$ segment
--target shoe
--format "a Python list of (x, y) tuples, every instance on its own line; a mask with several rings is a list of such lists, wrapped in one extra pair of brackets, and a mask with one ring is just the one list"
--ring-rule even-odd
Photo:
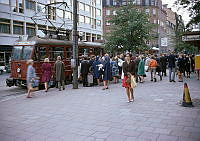
[(171, 82), (172, 82), (172, 80), (168, 81)]
[(154, 82), (157, 82), (157, 80), (158, 79), (154, 78)]
[(28, 96), (25, 98), (32, 98), (32, 96)]
[(62, 89), (65, 90), (65, 88)]
[(134, 102), (134, 99), (133, 99), (131, 100), (130, 101), (130, 102)]
[(105, 88), (101, 89), (104, 90), (108, 89), (108, 87), (107, 87)]
[(61, 91), (61, 89), (58, 90)]
[(150, 80), (153, 81), (153, 79)]
[(174, 80), (172, 80), (172, 82), (177, 82)]
[(162, 76), (160, 76), (160, 81), (162, 81)]

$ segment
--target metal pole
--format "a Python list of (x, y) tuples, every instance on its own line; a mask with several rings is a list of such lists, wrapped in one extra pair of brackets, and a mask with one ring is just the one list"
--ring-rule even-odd
[(78, 42), (77, 27), (77, 21), (78, 23), (77, 14), (77, 0), (73, 0), (73, 58), (75, 65), (74, 63), (73, 72), (73, 89), (78, 89)]

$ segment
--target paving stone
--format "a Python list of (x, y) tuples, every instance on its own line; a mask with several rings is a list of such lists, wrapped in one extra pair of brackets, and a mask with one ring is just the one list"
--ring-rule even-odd
[(121, 133), (124, 135), (133, 137), (137, 137), (143, 133), (141, 131), (131, 130), (125, 130)]
[(106, 141), (125, 141), (127, 137), (123, 135), (116, 134), (113, 134), (109, 135), (106, 139)]
[(178, 141), (178, 137), (174, 136), (162, 135), (160, 135), (157, 140), (158, 141)]
[(153, 130), (154, 133), (165, 134), (169, 135), (171, 131), (172, 130), (160, 128), (155, 128), (154, 132)]
[(93, 137), (102, 139), (106, 139), (110, 134), (105, 132), (95, 132), (95, 133), (91, 135)]

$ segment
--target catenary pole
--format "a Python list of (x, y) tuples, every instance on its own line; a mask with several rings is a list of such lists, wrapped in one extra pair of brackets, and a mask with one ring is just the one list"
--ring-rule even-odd
[(73, 60), (74, 64), (73, 69), (73, 89), (78, 89), (78, 41), (77, 26), (77, 21), (78, 23), (77, 14), (77, 0), (73, 0)]

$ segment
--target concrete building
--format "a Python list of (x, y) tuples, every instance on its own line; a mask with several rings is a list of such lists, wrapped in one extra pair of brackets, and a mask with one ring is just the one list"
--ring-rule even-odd
[[(63, 30), (72, 30), (73, 8), (72, 4), (73, 0), (0, 0), (0, 50), (3, 51), (7, 50), (11, 50), (14, 42), (18, 39), (20, 35), (25, 35), (34, 36), (40, 33), (39, 30), (44, 30), (55, 31), (55, 27), (61, 27), (64, 20), (64, 24), (62, 27)], [(79, 33), (81, 36), (80, 40), (93, 41), (101, 39), (103, 34), (102, 25), (102, 0), (78, 0), (78, 18), (79, 16), (78, 29)], [(56, 2), (67, 2), (67, 7), (61, 6), (54, 4)], [(35, 19), (35, 23), (31, 18), (32, 16), (39, 19)], [(52, 4), (48, 6), (45, 8), (45, 4)], [(49, 22), (43, 17), (47, 17), (50, 22)]]
[(153, 29), (152, 36), (156, 37), (155, 38), (155, 39), (148, 42), (146, 44), (152, 47), (156, 47), (160, 49), (160, 52), (166, 52), (167, 50), (167, 40), (166, 26), (167, 14), (165, 10), (163, 9), (162, 2), (161, 0), (119, 0), (103, 0), (103, 27), (104, 35), (108, 32), (110, 31), (110, 24), (106, 21), (108, 21), (110, 17), (109, 16), (113, 14), (115, 14), (116, 9), (120, 7), (121, 6), (126, 5), (131, 2), (132, 3), (133, 3), (135, 8), (143, 10), (148, 14), (150, 15), (150, 17), (149, 21), (154, 24), (155, 24), (159, 25), (157, 27)]
[(176, 12), (173, 12), (172, 9), (167, 7), (169, 5), (165, 4), (167, 5), (163, 5), (163, 9), (165, 10), (167, 14), (166, 26), (167, 40), (166, 38), (167, 42), (167, 47), (166, 47), (168, 51), (174, 51), (174, 50), (176, 46), (176, 39), (175, 41), (176, 35), (176, 25), (177, 21), (176, 16), (177, 15)]

